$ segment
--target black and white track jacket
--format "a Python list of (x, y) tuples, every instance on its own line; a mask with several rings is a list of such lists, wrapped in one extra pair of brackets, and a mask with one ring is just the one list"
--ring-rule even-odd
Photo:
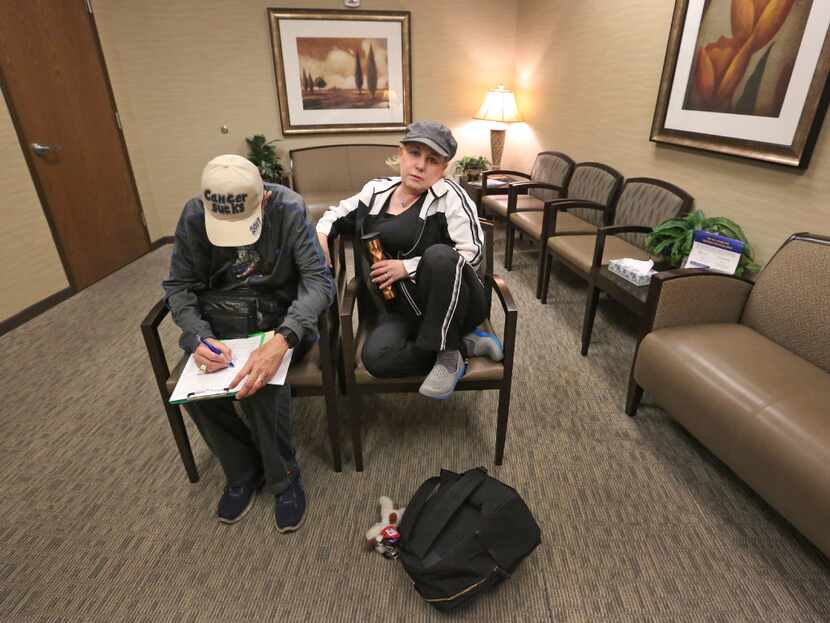
[[(394, 259), (402, 259), (412, 282), (416, 281), (418, 265), (425, 250), (436, 243), (451, 245), (477, 273), (484, 260), (484, 239), (475, 204), (459, 184), (447, 178), (441, 178), (428, 189), (419, 214), (418, 230), (413, 233), (413, 243), (410, 249)], [(367, 219), (378, 215), (389, 197), (401, 182), (399, 177), (376, 179), (369, 181), (358, 194), (343, 200), (336, 206), (331, 207), (323, 214), (315, 229), (332, 239), (343, 233), (352, 233), (358, 242), (364, 233), (364, 224)], [(414, 290), (410, 282), (403, 280), (394, 284), (420, 316), (420, 311), (414, 301)], [(368, 273), (369, 264), (364, 245), (357, 244), (364, 259), (357, 271), (358, 277), (365, 285), (371, 283)], [(367, 289), (379, 300), (376, 288)]]

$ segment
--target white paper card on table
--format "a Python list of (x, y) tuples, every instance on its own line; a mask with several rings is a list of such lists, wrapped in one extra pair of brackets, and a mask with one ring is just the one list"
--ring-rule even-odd
[(171, 403), (179, 403), (199, 399), (232, 396), (241, 387), (242, 383), (235, 387), (230, 387), (231, 382), (239, 371), (245, 364), (253, 351), (257, 349), (264, 341), (265, 335), (260, 333), (244, 338), (220, 340), (231, 349), (234, 367), (228, 367), (212, 373), (202, 373), (198, 368), (192, 354), (188, 359), (169, 401)]
[(694, 241), (689, 255), (683, 267), (688, 268), (703, 268), (718, 272), (729, 274), (734, 274), (746, 245), (742, 241), (700, 230), (694, 233)]

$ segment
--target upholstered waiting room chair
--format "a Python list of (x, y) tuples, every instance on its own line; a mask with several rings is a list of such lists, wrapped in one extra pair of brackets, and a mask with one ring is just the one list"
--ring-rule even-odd
[[(332, 453), (333, 469), (339, 473), (342, 468), (339, 438), (338, 397), (334, 358), (338, 334), (337, 302), (321, 315), (318, 322), (320, 338), (299, 364), (290, 366), (286, 382), (291, 386), (292, 396), (323, 396), (325, 400), (328, 433)], [(152, 308), (140, 325), (159, 391), (173, 435), (190, 482), (198, 482), (199, 476), (179, 405), (170, 405), (169, 399), (187, 360), (187, 355), (181, 358), (171, 373), (168, 367), (158, 328), (169, 312), (163, 297)]]
[[(513, 230), (517, 229), (540, 243), (539, 264), (537, 279), (536, 298), (541, 295), (542, 278), (545, 256), (544, 249), (548, 238), (563, 232), (592, 233), (600, 226), (610, 225), (613, 219), (613, 208), (623, 182), (623, 177), (618, 171), (604, 164), (592, 162), (584, 162), (576, 165), (569, 180), (567, 190), (567, 198), (553, 199), (546, 202), (542, 205), (519, 207), (518, 200), (508, 202), (509, 224), (506, 263), (512, 266)], [(597, 205), (603, 207), (601, 212), (589, 208)]]
[[(541, 211), (546, 201), (566, 196), (569, 181), (574, 168), (574, 161), (564, 153), (547, 151), (537, 155), (530, 173), (500, 169), (487, 170), (482, 173), (482, 189), (481, 206), (484, 214), (505, 220), (507, 233), (504, 265), (507, 270), (511, 270), (514, 232), (514, 226), (508, 217), (509, 212), (514, 212), (518, 209), (536, 209)], [(528, 181), (511, 182), (505, 185), (493, 187), (488, 186), (488, 179), (496, 175), (509, 175), (524, 178)]]
[[(488, 292), (488, 301), (492, 296), (492, 291), (496, 291), (505, 315), (503, 341), (504, 357), (502, 362), (494, 362), (485, 357), (469, 357), (466, 373), (456, 387), (456, 391), (475, 390), (498, 390), (499, 394), (495, 457), (494, 461), (497, 466), (502, 464), (508, 422), (517, 318), (517, 309), (511, 294), (505, 282), (493, 273), (493, 224), (482, 220), (485, 237), (485, 275), (483, 280)], [(380, 379), (372, 376), (362, 363), (362, 350), (369, 329), (361, 321), (355, 337), (353, 330), (353, 316), (358, 286), (356, 279), (351, 278), (340, 301), (340, 317), (343, 375), (350, 412), (352, 440), (356, 471), (363, 471), (362, 430), (362, 419), (363, 409), (361, 397), (365, 394), (390, 393), (417, 393), (424, 377), (417, 377)], [(488, 318), (482, 325), (483, 330), (494, 332)], [(440, 408), (440, 404), (433, 404), (431, 408)]]
[[(545, 248), (545, 261), (541, 297), (542, 303), (546, 303), (552, 263), (555, 258), (589, 283), (589, 289), (583, 328), (582, 354), (587, 354), (599, 292), (604, 291), (640, 315), (645, 312), (635, 297), (627, 296), (627, 290), (614, 287), (616, 280), (605, 280), (602, 274), (609, 261), (616, 258), (648, 259), (649, 255), (645, 250), (645, 235), (651, 231), (652, 227), (665, 220), (688, 213), (693, 203), (692, 197), (679, 187), (664, 181), (651, 178), (630, 178), (625, 183), (614, 208), (614, 225), (599, 228), (595, 234), (559, 235), (548, 239)], [(585, 205), (587, 209), (602, 211), (611, 209)]]

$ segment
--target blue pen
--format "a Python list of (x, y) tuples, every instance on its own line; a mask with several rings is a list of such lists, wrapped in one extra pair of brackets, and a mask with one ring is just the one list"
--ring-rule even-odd
[[(207, 341), (207, 339), (200, 336), (197, 336), (200, 342), (208, 348), (212, 353), (219, 355), (224, 355), (224, 353), (214, 346)], [(228, 364), (229, 367), (234, 367), (233, 362), (229, 361)]]

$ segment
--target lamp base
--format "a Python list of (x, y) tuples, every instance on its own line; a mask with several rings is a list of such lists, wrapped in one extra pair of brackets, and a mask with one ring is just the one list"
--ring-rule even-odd
[(491, 135), (490, 139), (491, 145), (491, 150), (492, 164), (494, 168), (499, 168), (500, 166), (502, 156), (505, 143), (506, 129), (491, 129)]

